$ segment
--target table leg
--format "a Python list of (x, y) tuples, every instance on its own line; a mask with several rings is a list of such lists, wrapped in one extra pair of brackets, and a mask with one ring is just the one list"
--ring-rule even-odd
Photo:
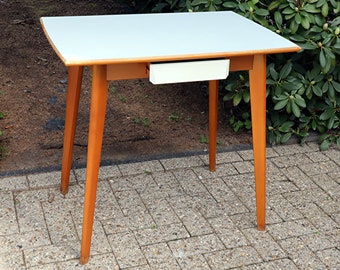
[(68, 68), (68, 85), (66, 103), (66, 112), (64, 134), (63, 154), (62, 161), (62, 166), (61, 185), (60, 189), (62, 194), (66, 194), (68, 191), (70, 171), (71, 170), (72, 162), (73, 151), (74, 141), (78, 111), (80, 94), (81, 84), (82, 83), (83, 67), (81, 66), (72, 66)]
[(218, 108), (218, 81), (216, 80), (211, 80), (213, 81), (209, 81), (209, 170), (213, 172), (214, 170), (215, 172), (216, 164), (216, 150), (217, 130)]
[(106, 76), (106, 66), (104, 65), (93, 66), (92, 73), (93, 73), (92, 84), (92, 91), (90, 115), (87, 164), (86, 175), (86, 182), (84, 204), (84, 211), (82, 233), (81, 254), (80, 259), (80, 263), (83, 264), (87, 263), (90, 255), (90, 250), (95, 208), (97, 186), (103, 137), (106, 108), (108, 93), (108, 82)]
[(266, 55), (254, 55), (253, 69), (249, 71), (250, 81), (250, 95), (251, 107), (252, 129), (253, 145), (254, 155), (255, 177), (256, 201), (257, 225), (259, 230), (265, 230), (266, 194)]

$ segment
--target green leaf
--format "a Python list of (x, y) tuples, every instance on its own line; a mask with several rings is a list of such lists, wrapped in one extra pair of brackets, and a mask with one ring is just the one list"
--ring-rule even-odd
[(328, 108), (320, 115), (319, 119), (322, 120), (327, 120), (331, 118), (334, 114), (334, 109), (332, 108)]
[(312, 88), (313, 92), (316, 96), (321, 97), (323, 94), (322, 89), (317, 85), (313, 87)]
[(301, 24), (303, 28), (308, 30), (310, 27), (310, 22), (308, 17), (302, 17), (301, 20)]
[(296, 94), (295, 97), (295, 103), (300, 107), (304, 108), (306, 107), (306, 103), (305, 101), (300, 95)]
[(324, 49), (321, 49), (319, 55), (319, 61), (322, 68), (325, 68), (326, 66), (326, 59), (325, 54), (323, 50)]
[(278, 11), (277, 10), (274, 14), (274, 19), (276, 23), (276, 25), (280, 27), (281, 26), (283, 21), (281, 13)]
[(298, 118), (300, 117), (301, 113), (299, 106), (295, 103), (295, 100), (291, 102), (292, 107), (292, 111), (294, 115)]
[(279, 128), (279, 131), (282, 132), (286, 133), (287, 131), (288, 133), (293, 126), (294, 126), (294, 122), (290, 121), (288, 121), (284, 122)]
[(284, 134), (281, 138), (281, 142), (280, 140), (281, 143), (285, 143), (291, 138), (292, 134), (293, 133), (288, 133)]
[(286, 100), (282, 100), (276, 103), (275, 107), (274, 105), (274, 110), (280, 110), (284, 108), (288, 103), (288, 99), (284, 99)]
[(238, 5), (236, 2), (224, 2), (223, 4), (223, 8), (224, 7), (232, 9), (236, 8)]
[(321, 151), (325, 151), (325, 150), (329, 149), (330, 145), (330, 142), (328, 140), (324, 140), (320, 145), (320, 149)]
[(260, 16), (265, 16), (269, 15), (269, 11), (267, 9), (263, 9), (259, 8), (261, 9), (257, 9), (255, 10), (255, 14), (256, 14)]
[(194, 0), (192, 3), (193, 6), (196, 6), (202, 4), (207, 4), (211, 1), (207, 0)]
[(333, 80), (331, 83), (334, 88), (337, 92), (340, 92), (340, 83), (337, 82)]
[(326, 2), (325, 2), (322, 7), (321, 10), (322, 15), (325, 17), (329, 16), (328, 15), (329, 9), (328, 3)]
[(291, 71), (292, 69), (292, 64), (293, 63), (289, 62), (283, 66), (279, 74), (280, 79), (283, 79), (287, 77)]
[(234, 95), (233, 100), (233, 105), (236, 106), (240, 104), (238, 103), (240, 103), (242, 99), (242, 94), (240, 93), (238, 93)]
[(304, 6), (304, 10), (308, 12), (309, 13), (319, 13), (320, 11), (321, 10), (317, 8), (313, 5), (307, 4)]

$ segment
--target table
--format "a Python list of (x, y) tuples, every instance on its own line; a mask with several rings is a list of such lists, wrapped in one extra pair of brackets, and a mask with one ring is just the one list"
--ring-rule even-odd
[[(297, 51), (301, 49), (293, 43), (265, 28), (233, 12), (178, 13), (93, 16), (43, 17), (41, 21), (44, 31), (52, 47), (68, 69), (68, 82), (62, 166), (61, 193), (66, 194), (68, 189), (81, 85), (84, 66), (90, 66), (92, 70), (92, 86), (90, 115), (84, 208), (80, 262), (84, 264), (89, 260), (97, 185), (108, 91), (108, 81), (138, 78), (149, 78), (152, 68), (163, 63), (177, 63), (202, 61), (219, 60), (229, 59), (226, 72), (245, 70), (249, 71), (250, 82), (251, 110), (255, 175), (256, 207), (258, 230), (265, 230), (266, 184), (266, 55), (270, 54)], [(209, 81), (209, 169), (214, 172), (216, 164), (217, 103), (218, 95), (218, 79), (213, 76)]]

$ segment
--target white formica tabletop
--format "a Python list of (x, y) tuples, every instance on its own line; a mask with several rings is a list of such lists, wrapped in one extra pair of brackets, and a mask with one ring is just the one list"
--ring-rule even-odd
[(54, 49), (66, 66), (77, 65), (86, 65), (137, 62), (143, 62), (208, 58), (287, 52), (296, 51), (298, 47), (293, 43), (273, 32), (231, 11), (216, 12), (145, 14), (121, 15), (53, 17), (43, 17), (41, 20), (45, 33)]

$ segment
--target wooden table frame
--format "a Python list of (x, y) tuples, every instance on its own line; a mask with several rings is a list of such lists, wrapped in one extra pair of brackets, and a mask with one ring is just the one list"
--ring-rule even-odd
[[(143, 78), (149, 78), (149, 65), (160, 62), (189, 61), (213, 59), (230, 59), (229, 71), (249, 71), (251, 112), (255, 176), (257, 226), (260, 231), (265, 229), (266, 211), (266, 55), (269, 54), (299, 51), (299, 47), (268, 30), (232, 12), (209, 12), (204, 13), (136, 15), (118, 16), (112, 15), (108, 16), (47, 18), (41, 18), (43, 28), (52, 47), (68, 68), (68, 82), (62, 166), (61, 193), (66, 194), (68, 190), (81, 87), (84, 66), (90, 66), (92, 70), (92, 92), (91, 97), (84, 209), (80, 261), (83, 265), (89, 260), (101, 153), (108, 91), (108, 82), (112, 80), (121, 80)], [(209, 85), (209, 170), (215, 172), (216, 162), (216, 148), (218, 97), (218, 80), (210, 80)], [(193, 26), (189, 28), (176, 28), (175, 32), (173, 22)], [(110, 27), (117, 24), (116, 31), (120, 38), (116, 38)], [(130, 46), (131, 42), (143, 43), (141, 48)], [(212, 29), (207, 25), (206, 20), (216, 22)], [(209, 38), (200, 38), (204, 32)], [(98, 34), (97, 30), (102, 28), (102, 33)], [(97, 44), (100, 49), (93, 50)], [(219, 38), (223, 32), (223, 39)], [(114, 49), (110, 46), (115, 43)]]
[[(135, 78), (145, 78), (149, 77), (148, 70), (149, 63), (133, 63), (131, 64), (122, 64), (96, 65), (92, 66), (92, 89), (88, 146), (84, 211), (82, 234), (81, 256), (80, 261), (84, 265), (89, 259), (94, 216), (97, 186), (104, 127), (105, 116), (108, 93), (108, 81)], [(261, 54), (257, 55), (236, 57), (230, 57), (230, 71), (249, 70), (250, 80), (251, 110), (254, 154), (255, 172), (256, 204), (257, 222), (259, 230), (265, 230), (266, 187), (266, 55)], [(62, 164), (61, 194), (66, 194), (68, 191), (70, 173), (72, 162), (73, 149), (79, 103), (81, 85), (83, 73), (83, 66), (70, 66), (69, 68), (64, 138), (64, 146)], [(209, 167), (210, 171), (215, 171), (216, 163), (217, 111), (218, 109), (218, 80), (209, 81)]]

